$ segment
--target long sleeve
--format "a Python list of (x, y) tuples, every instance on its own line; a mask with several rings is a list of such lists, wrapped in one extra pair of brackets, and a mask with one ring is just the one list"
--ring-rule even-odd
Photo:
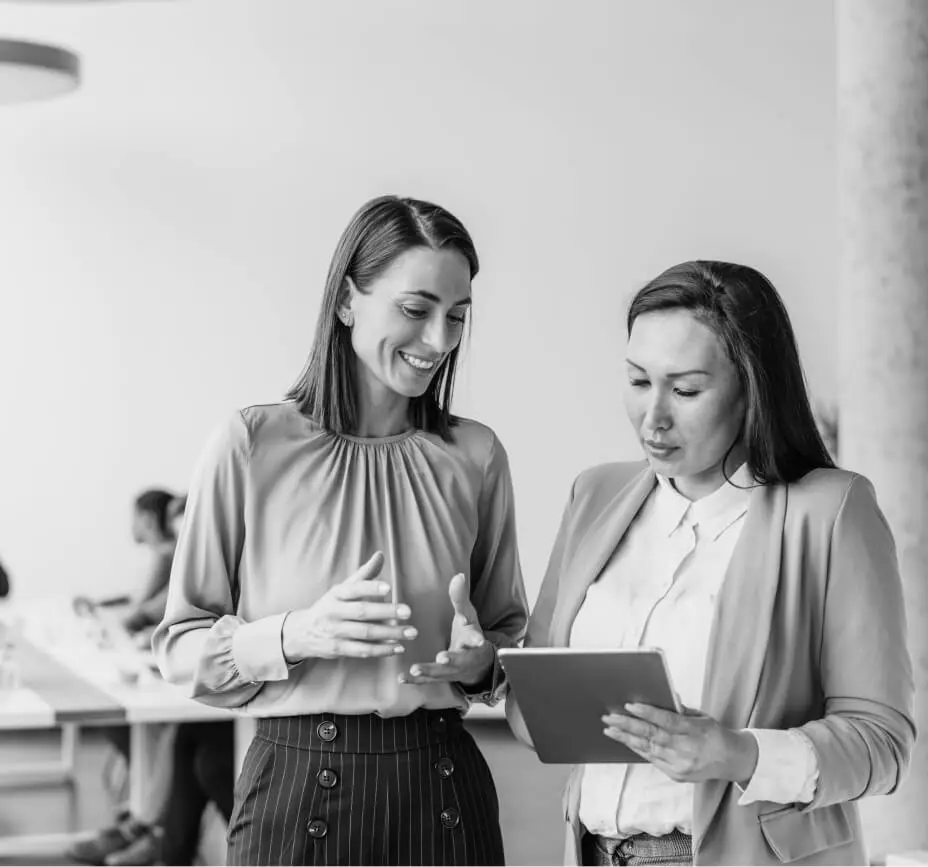
[(820, 771), (815, 798), (805, 807), (806, 811), (868, 795), (892, 793), (900, 785), (910, 760), (916, 735), (913, 719), (914, 686), (911, 661), (906, 644), (906, 621), (902, 588), (893, 538), (868, 479), (858, 476), (850, 484), (834, 525), (831, 542), (820, 667), (825, 703), (825, 718), (807, 723), (800, 729), (815, 749)]
[(784, 804), (804, 804), (813, 800), (819, 775), (817, 757), (810, 741), (801, 731), (794, 729), (783, 730), (769, 729), (746, 729), (754, 738), (758, 747), (758, 761), (753, 775), (747, 787), (737, 786), (741, 794), (738, 802), (739, 806), (747, 806), (761, 800)]
[(288, 669), (282, 651), (280, 635), (285, 613), (274, 614), (246, 624), (236, 613), (239, 590), (239, 567), (245, 535), (244, 509), (250, 446), (248, 428), (240, 412), (211, 437), (200, 459), (191, 485), (183, 527), (174, 558), (164, 619), (153, 634), (152, 643), (161, 672), (168, 681), (184, 686), (191, 696), (207, 704), (225, 707), (243, 706), (261, 690), (264, 682), (287, 679)]
[[(478, 507), (479, 526), (471, 559), (471, 598), (486, 638), (497, 648), (516, 646), (523, 638), (527, 617), (527, 603), (518, 550), (514, 496), (507, 454), (501, 442), (493, 435), (484, 477), (484, 483)], [(500, 699), (505, 688), (500, 668), (496, 662), (489, 690), (470, 696), (471, 700), (494, 704)]]

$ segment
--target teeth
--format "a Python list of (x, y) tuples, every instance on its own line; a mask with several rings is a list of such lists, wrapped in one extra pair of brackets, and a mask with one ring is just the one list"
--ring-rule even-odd
[(434, 362), (421, 359), (401, 351), (401, 356), (409, 363), (418, 369), (424, 370), (428, 370), (434, 367)]

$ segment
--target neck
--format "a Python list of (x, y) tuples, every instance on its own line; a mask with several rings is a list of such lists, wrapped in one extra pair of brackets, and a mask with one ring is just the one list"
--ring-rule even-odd
[(671, 481), (677, 491), (683, 496), (690, 500), (695, 501), (707, 496), (720, 488), (737, 470), (746, 458), (746, 451), (740, 444), (732, 450), (724, 461), (702, 472), (694, 475), (672, 477)]
[(405, 432), (409, 427), (409, 398), (398, 394), (377, 381), (372, 383), (370, 378), (362, 374), (357, 377), (357, 386), (356, 429), (353, 433), (357, 436), (365, 438), (393, 436)]

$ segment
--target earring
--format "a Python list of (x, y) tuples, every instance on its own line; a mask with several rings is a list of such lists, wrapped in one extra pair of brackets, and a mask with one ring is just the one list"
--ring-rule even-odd
[(354, 317), (352, 312), (346, 312), (341, 316), (341, 320), (346, 327), (352, 327), (354, 323)]

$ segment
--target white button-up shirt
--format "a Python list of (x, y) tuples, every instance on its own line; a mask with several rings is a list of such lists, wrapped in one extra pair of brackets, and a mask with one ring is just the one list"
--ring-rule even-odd
[[(664, 651), (674, 689), (685, 706), (700, 708), (711, 627), (717, 598), (743, 525), (754, 480), (745, 464), (727, 482), (710, 495), (693, 502), (685, 498), (662, 476), (596, 582), (590, 588), (574, 622), (569, 642), (572, 647), (600, 648), (659, 647)], [(610, 837), (623, 837), (641, 833), (661, 836), (675, 829), (692, 834), (694, 784), (675, 782), (650, 764), (594, 764), (585, 766), (581, 786), (580, 820), (589, 832)], [(750, 730), (758, 743), (759, 753), (756, 771), (738, 803), (745, 805), (760, 800), (786, 803), (811, 801), (819, 775), (813, 746), (799, 731)]]

